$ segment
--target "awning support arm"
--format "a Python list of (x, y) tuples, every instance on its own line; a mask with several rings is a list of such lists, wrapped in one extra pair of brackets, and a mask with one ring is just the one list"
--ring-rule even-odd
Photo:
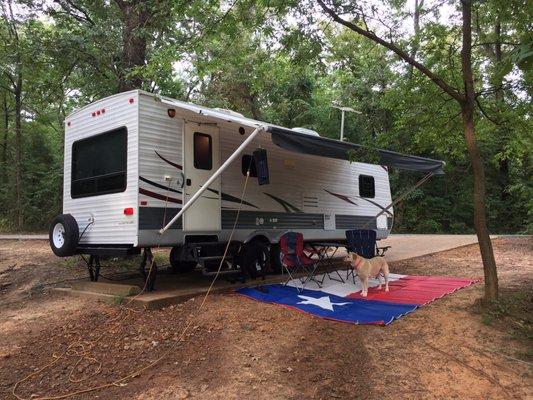
[(386, 207), (381, 210), (373, 219), (368, 221), (361, 229), (365, 229), (381, 215), (387, 212), (387, 210), (394, 206), (405, 198), (409, 194), (419, 187), (435, 174), (433, 172), (429, 172), (413, 186), (407, 189), (406, 191), (399, 195), (397, 199), (392, 202)]
[(162, 228), (159, 232), (162, 236), (184, 213), (189, 208), (193, 205), (196, 201), (208, 188), (221, 174), (245, 149), (252, 140), (261, 132), (266, 131), (266, 126), (261, 125), (254, 130), (234, 152), (202, 186), (189, 200), (177, 214), (170, 220), (166, 226)]

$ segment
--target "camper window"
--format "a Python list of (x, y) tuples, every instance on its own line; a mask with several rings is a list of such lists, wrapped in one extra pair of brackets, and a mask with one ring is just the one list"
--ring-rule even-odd
[(122, 127), (114, 130), (74, 142), (72, 148), (71, 198), (77, 198), (122, 192), (126, 190), (127, 148), (127, 129)]
[(242, 157), (242, 161), (241, 170), (243, 175), (246, 176), (249, 168), (250, 171), (250, 177), (257, 177), (257, 171), (255, 163), (252, 155), (245, 155)]
[(375, 181), (373, 176), (363, 175), (359, 175), (359, 196), (361, 197), (370, 198), (374, 198), (375, 196)]
[(197, 169), (208, 170), (212, 170), (212, 140), (211, 136), (200, 132), (194, 132), (194, 167)]

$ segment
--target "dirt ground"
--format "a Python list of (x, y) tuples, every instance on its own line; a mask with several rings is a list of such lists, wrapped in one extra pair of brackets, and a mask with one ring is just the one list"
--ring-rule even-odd
[[(253, 399), (533, 399), (531, 316), (533, 309), (533, 244), (531, 238), (501, 238), (493, 241), (499, 271), (500, 285), (504, 300), (488, 312), (481, 310), (476, 302), (483, 294), (483, 283), (476, 284), (437, 301), (387, 326), (358, 326), (322, 320), (286, 308), (259, 303), (233, 294), (212, 295), (201, 312), (197, 313), (201, 297), (160, 310), (144, 311), (74, 299), (58, 299), (47, 294), (47, 288), (67, 279), (80, 279), (86, 275), (81, 265), (74, 260), (59, 260), (50, 253), (46, 242), (0, 241), (0, 398), (12, 399), (13, 384), (31, 374), (35, 373), (20, 384), (17, 393), (21, 398), (52, 397), (104, 385), (131, 374), (136, 376), (99, 390), (72, 396), (77, 399)], [(391, 271), (396, 273), (482, 277), (482, 267), (477, 244), (391, 264)], [(122, 267), (115, 267), (108, 274), (128, 272)], [(148, 367), (138, 374), (134, 371)]]

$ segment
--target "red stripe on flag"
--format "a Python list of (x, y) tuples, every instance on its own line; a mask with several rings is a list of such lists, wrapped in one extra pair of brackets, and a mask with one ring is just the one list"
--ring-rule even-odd
[(374, 288), (369, 288), (367, 297), (362, 297), (360, 292), (353, 293), (347, 296), (348, 298), (374, 300), (402, 304), (424, 305), (453, 292), (479, 281), (479, 279), (464, 279), (449, 277), (421, 276), (408, 276), (396, 281), (389, 282), (389, 292), (385, 292), (384, 285), (381, 290)]

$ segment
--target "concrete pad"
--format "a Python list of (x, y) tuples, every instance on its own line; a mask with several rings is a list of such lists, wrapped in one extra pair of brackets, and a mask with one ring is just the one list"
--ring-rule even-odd
[[(143, 308), (154, 309), (180, 303), (190, 298), (205, 295), (211, 283), (213, 277), (203, 277), (199, 271), (197, 271), (186, 275), (182, 275), (183, 279), (178, 283), (167, 280), (163, 280), (163, 276), (158, 276), (158, 281), (156, 281), (156, 290), (151, 292), (147, 292), (137, 297), (133, 298), (130, 304), (136, 306)], [(239, 282), (235, 283), (231, 283), (219, 277), (212, 288), (210, 294), (229, 293), (241, 287), (250, 287), (268, 284), (279, 283), (286, 280), (286, 276), (276, 275), (269, 275), (264, 279), (249, 280), (244, 283)], [(130, 299), (125, 299), (126, 304)]]
[(87, 299), (95, 301), (100, 301), (111, 304), (117, 304), (118, 300), (124, 298), (111, 295), (85, 291), (73, 290), (70, 288), (50, 288), (50, 294), (55, 296), (64, 297), (73, 297)]
[(123, 297), (135, 295), (139, 294), (141, 292), (141, 288), (139, 286), (127, 284), (120, 284), (112, 283), (101, 281), (96, 282), (88, 281), (84, 281), (80, 282), (74, 282), (72, 285), (72, 290), (79, 291), (89, 292)]

